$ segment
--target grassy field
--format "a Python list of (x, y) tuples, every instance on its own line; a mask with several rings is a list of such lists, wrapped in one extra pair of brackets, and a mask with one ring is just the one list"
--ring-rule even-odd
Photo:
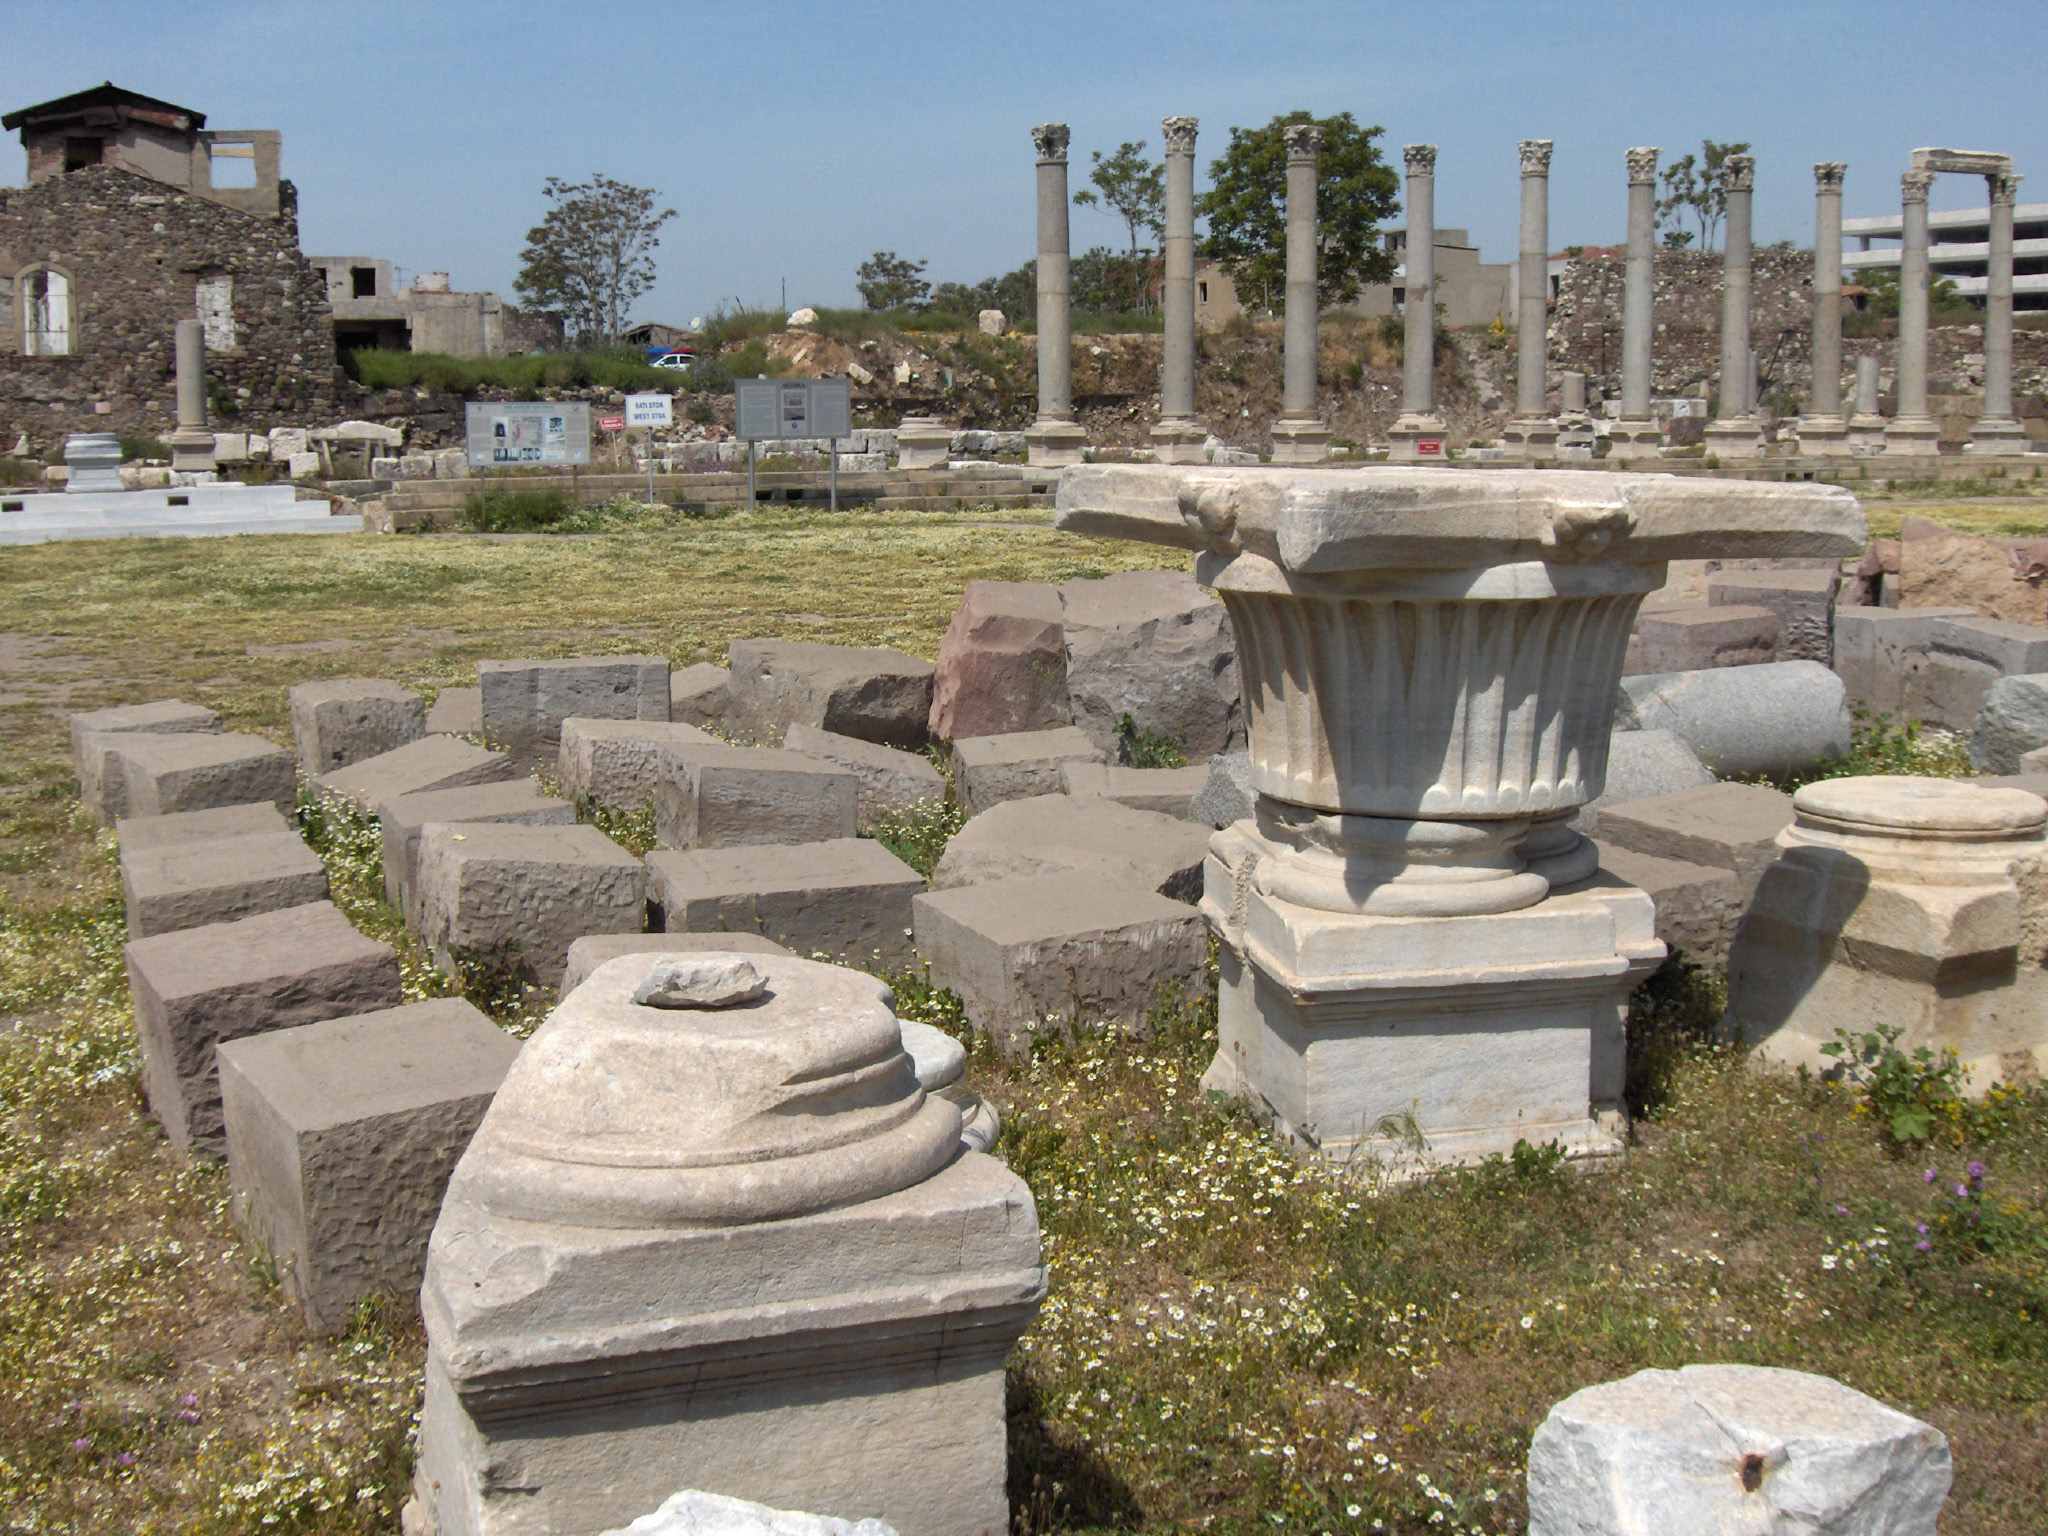
[[(2048, 1094), (2012, 1091), (1981, 1110), (1956, 1106), (1938, 1079), (1897, 1089), (1931, 1110), (1926, 1143), (1893, 1140), (1888, 1106), (1842, 1090), (1753, 1075), (1700, 1039), (1718, 1009), (1712, 978), (1668, 979), (1633, 1021), (1646, 1119), (1627, 1155), (1588, 1175), (1537, 1151), (1395, 1194), (1297, 1164), (1195, 1083), (1215, 1044), (1209, 997), (1163, 1008), (1149, 1042), (1055, 1042), (1026, 1063), (972, 1051), (971, 1072), (1005, 1114), (1004, 1154), (1033, 1187), (1044, 1225), (1053, 1291), (1012, 1372), (1013, 1501), (1019, 1530), (1508, 1531), (1520, 1528), (1527, 1438), (1549, 1404), (1581, 1386), (1647, 1366), (1730, 1359), (1824, 1371), (1930, 1420), (1950, 1436), (1958, 1463), (1947, 1536), (2026, 1530), (2048, 1500)], [(111, 841), (75, 812), (61, 711), (177, 695), (285, 741), (284, 688), (315, 676), (386, 675), (425, 689), (470, 681), (480, 657), (650, 650), (686, 664), (753, 634), (897, 646), (929, 657), (968, 578), (1051, 579), (1181, 561), (1173, 553), (1059, 536), (1034, 512), (969, 515), (739, 514), (664, 533), (573, 538), (335, 538), (56, 545), (9, 550), (0, 567), (9, 626), (0, 643), (0, 1348), (0, 1531), (386, 1533), (404, 1494), (422, 1339), (404, 1300), (367, 1303), (339, 1341), (308, 1335), (227, 1218), (220, 1171), (181, 1168), (140, 1106)], [(373, 845), (336, 822), (311, 829), (351, 915), (383, 936)], [(949, 998), (901, 978), (904, 1011), (959, 1029)], [(410, 964), (415, 994), (443, 985)]]

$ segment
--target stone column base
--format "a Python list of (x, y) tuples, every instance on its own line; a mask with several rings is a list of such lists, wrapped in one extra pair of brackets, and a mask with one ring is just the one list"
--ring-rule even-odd
[(1403, 414), (1393, 423), (1388, 432), (1389, 462), (1406, 463), (1438, 463), (1447, 461), (1444, 423), (1436, 417)]
[(1538, 461), (1548, 461), (1556, 456), (1560, 433), (1559, 423), (1553, 418), (1514, 418), (1507, 423), (1502, 432), (1502, 441), (1505, 446)]
[(1878, 415), (1852, 415), (1848, 423), (1848, 434), (1851, 452), (1858, 456), (1873, 456), (1883, 453), (1885, 446), (1885, 419)]
[(1660, 450), (1664, 443), (1663, 434), (1654, 420), (1648, 419), (1629, 420), (1625, 418), (1613, 421), (1609, 427), (1610, 457), (1626, 457)]
[(2029, 441), (2018, 421), (2010, 417), (1981, 419), (1973, 429), (1971, 440), (1966, 451), (1973, 456), (2013, 456), (2026, 453), (2029, 449)]
[(1271, 462), (1275, 464), (1314, 464), (1329, 460), (1332, 434), (1325, 423), (1317, 417), (1302, 418), (1282, 418), (1274, 423)]
[(1088, 436), (1078, 423), (1070, 420), (1040, 419), (1026, 430), (1027, 463), (1041, 467), (1065, 467), (1082, 464)]
[(1761, 456), (1763, 443), (1760, 428), (1752, 418), (1715, 419), (1706, 426), (1703, 436), (1706, 451), (1724, 458), (1751, 458)]
[(1894, 418), (1886, 427), (1884, 433), (1885, 452), (1893, 454), (1934, 456), (1938, 451), (1939, 425), (1930, 417), (1913, 418)]
[(1206, 462), (1203, 448), (1208, 434), (1191, 418), (1164, 419), (1152, 427), (1149, 434), (1150, 447), (1159, 463), (1189, 464)]
[(1840, 416), (1801, 416), (1796, 423), (1801, 456), (1831, 457), (1848, 455), (1853, 450), (1848, 421)]
[(172, 451), (171, 468), (175, 471), (210, 473), (216, 468), (214, 435), (208, 430), (182, 429), (172, 434), (166, 440)]
[(923, 415), (909, 415), (902, 419), (897, 430), (898, 469), (915, 469), (941, 466), (949, 461), (951, 452), (952, 428), (936, 418)]
[(1204, 1088), (1246, 1099), (1282, 1140), (1300, 1151), (1402, 1178), (1511, 1151), (1518, 1141), (1561, 1144), (1572, 1157), (1618, 1152), (1614, 1129), (1622, 1112), (1625, 1013), (1630, 990), (1663, 959), (1650, 897), (1604, 873), (1511, 912), (1445, 917), (1372, 916), (1315, 910), (1261, 892), (1261, 840), (1248, 822), (1217, 834), (1205, 867), (1204, 915), (1222, 937), (1218, 1054), (1202, 1079)]

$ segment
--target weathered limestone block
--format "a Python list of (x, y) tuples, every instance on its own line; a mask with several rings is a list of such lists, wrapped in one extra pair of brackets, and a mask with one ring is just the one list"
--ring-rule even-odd
[(425, 733), (426, 705), (417, 695), (393, 682), (370, 679), (338, 679), (298, 685), (289, 690), (289, 711), (300, 773), (308, 780), (418, 740)]
[(424, 724), (425, 733), (478, 736), (482, 735), (481, 687), (449, 687), (441, 690), (428, 708)]
[(1631, 634), (1623, 674), (1632, 676), (1762, 664), (1778, 659), (1779, 620), (1766, 608), (1725, 605), (1662, 609), (1641, 614)]
[(1745, 903), (1777, 852), (1776, 837), (1793, 819), (1792, 797), (1766, 786), (1717, 782), (1709, 786), (1603, 806), (1597, 823), (1601, 842), (1659, 858), (1729, 870), (1739, 878)]
[(732, 724), (764, 740), (779, 740), (788, 726), (799, 723), (891, 746), (914, 749), (925, 743), (932, 699), (933, 665), (886, 648), (860, 648), (767, 639), (736, 641), (728, 648), (731, 667), (729, 694)]
[(933, 873), (932, 888), (937, 890), (1062, 871), (1086, 872), (1136, 883), (1175, 900), (1194, 901), (1199, 895), (1210, 830), (1183, 818), (1127, 807), (1112, 800), (1055, 794), (1005, 802), (973, 818), (952, 838)]
[(2042, 932), (2048, 927), (2048, 802), (2021, 790), (1907, 776), (1821, 780), (1793, 796), (1795, 819), (1776, 839), (1780, 855), (1765, 873), (1731, 946), (1728, 1023), (1770, 1063), (1828, 1072), (1838, 1065), (1821, 1052), (1843, 1030), (1899, 1029), (1901, 1049), (1955, 1050), (1971, 1091), (1980, 1093), (1994, 1082), (2029, 1080), (2048, 1064), (2048, 978), (2039, 965)]
[(545, 985), (556, 985), (564, 969), (569, 944), (581, 935), (619, 932), (645, 920), (646, 874), (640, 862), (592, 826), (429, 822), (419, 838), (417, 907), (420, 937), (444, 971), (457, 976), (463, 958), (475, 957)]
[(2039, 571), (2029, 574), (2035, 562), (2015, 559), (2015, 551), (2005, 542), (1963, 534), (1918, 518), (1906, 518), (1901, 529), (1899, 572), (1902, 608), (1960, 605), (1986, 617), (2032, 626), (2048, 623), (2048, 592), (2044, 592)]
[(1971, 610), (1960, 607), (1904, 609), (1843, 606), (1836, 614), (1834, 670), (1842, 677), (1848, 700), (1873, 712), (1903, 719), (1906, 682), (1910, 670), (1922, 665), (1944, 631), (1940, 619), (1974, 617)]
[(1743, 912), (1743, 883), (1732, 870), (1640, 853), (1617, 845), (1600, 844), (1600, 867), (1648, 896), (1656, 907), (1655, 934), (1669, 949), (1716, 972), (1725, 968), (1728, 948)]
[(512, 757), (455, 737), (433, 735), (316, 778), (313, 785), (320, 794), (338, 797), (361, 814), (375, 814), (383, 804), (405, 795), (505, 781), (514, 778), (516, 770)]
[[(135, 819), (117, 823), (117, 835), (122, 835), (120, 874), (129, 935), (136, 939), (323, 901), (330, 894), (324, 865), (295, 831), (287, 828), (271, 803), (255, 806), (280, 824), (262, 831), (225, 833), (149, 846), (149, 839), (134, 837)], [(158, 823), (219, 815), (220, 811), (198, 811), (141, 820)]]
[(1236, 643), (1222, 604), (1182, 571), (1139, 571), (1065, 583), (1060, 589), (1071, 717), (1103, 753), (1114, 751), (1125, 716), (1140, 730), (1172, 742), (1191, 760), (1242, 745), (1245, 731)]
[(1790, 774), (1828, 758), (1845, 756), (1849, 750), (1851, 720), (1841, 679), (1817, 661), (1791, 661), (1728, 669), (1682, 672), (1623, 678), (1615, 712), (1615, 727), (1624, 730), (1664, 729), (1683, 739), (1711, 771), (1721, 775)]
[(639, 956), (605, 962), (557, 1007), (520, 1053), (451, 1181), (430, 1249), (422, 1300), (429, 1342), (412, 1525), (444, 1536), (527, 1527), (572, 1536), (619, 1526), (687, 1486), (843, 1518), (876, 1517), (905, 1532), (1001, 1532), (1007, 1528), (1003, 1358), (1045, 1295), (1035, 1212), (1025, 1185), (993, 1159), (961, 1150), (959, 1108), (920, 1089), (882, 983), (862, 974), (792, 958), (756, 956), (765, 995), (736, 1007), (656, 1008), (633, 1001), (650, 972)]
[(757, 933), (731, 932), (688, 933), (631, 932), (581, 936), (571, 943), (559, 992), (564, 998), (605, 962), (629, 955), (646, 957), (650, 965), (662, 956), (710, 953), (789, 956), (790, 949)]
[(401, 911), (408, 926), (418, 929), (418, 851), (422, 827), (435, 822), (455, 824), (476, 822), (564, 826), (575, 823), (575, 808), (567, 800), (547, 795), (529, 777), (404, 794), (384, 801), (376, 808), (381, 830), (385, 899)]
[(667, 722), (571, 718), (562, 722), (558, 764), (562, 793), (568, 800), (624, 811), (638, 811), (652, 807), (660, 781), (677, 773), (671, 748), (712, 743), (715, 739), (693, 725)]
[(167, 735), (129, 732), (112, 738), (111, 755), (120, 765), (125, 788), (125, 815), (148, 816), (263, 801), (288, 809), (296, 804), (296, 780), (292, 755), (264, 738), (240, 733), (202, 733)]
[(237, 1222), (273, 1260), (281, 1286), (317, 1330), (340, 1331), (356, 1301), (379, 1289), (411, 1300), (424, 1273), (427, 1245), (450, 1175), (521, 1044), (464, 1000), (440, 998), (222, 1043), (217, 1049), (232, 1203)]
[(1039, 730), (1067, 723), (1070, 709), (1061, 601), (1058, 589), (1043, 583), (969, 581), (938, 651), (929, 721), (930, 735), (941, 741)]
[(936, 981), (960, 994), (970, 1022), (1009, 1049), (1050, 1023), (1140, 1025), (1171, 983), (1194, 988), (1206, 967), (1207, 936), (1199, 913), (1135, 881), (1103, 872), (1071, 870), (933, 891), (914, 900), (916, 946)]
[(670, 673), (670, 720), (705, 728), (723, 725), (728, 710), (730, 673), (728, 669), (707, 663), (697, 663)]
[(484, 738), (522, 758), (552, 759), (559, 745), (562, 722), (570, 718), (664, 721), (670, 719), (670, 669), (665, 658), (642, 655), (537, 660), (483, 661), (478, 668)]
[(1211, 772), (1207, 766), (1172, 768), (1140, 768), (1096, 762), (1067, 760), (1060, 765), (1060, 789), (1070, 796), (1107, 798), (1134, 809), (1145, 810), (1187, 819), (1192, 800), (1207, 789)]
[(254, 802), (165, 815), (121, 818), (114, 826), (121, 854), (152, 852), (224, 839), (294, 832), (294, 823), (271, 802)]
[(712, 1493), (686, 1489), (669, 1497), (660, 1507), (603, 1536), (898, 1536), (891, 1526), (873, 1519), (846, 1520), (781, 1509)]
[(1191, 799), (1187, 814), (1189, 819), (1218, 829), (1253, 815), (1256, 792), (1253, 785), (1250, 754), (1244, 750), (1214, 755), (1208, 765), (1206, 782), (1200, 792)]
[(1833, 631), (1840, 580), (1839, 568), (1779, 570), (1725, 570), (1709, 578), (1708, 590), (1710, 606), (1766, 610), (1775, 617), (1777, 631), (1776, 660), (1808, 660), (1828, 665), (1833, 659)]
[(1986, 691), (1998, 677), (2048, 673), (2048, 629), (1997, 618), (1957, 616), (1936, 620), (1931, 641), (1906, 669), (1901, 685), (1901, 716), (1968, 731), (1974, 723)]
[(1579, 810), (1573, 823), (1584, 836), (1597, 836), (1601, 812), (1608, 807), (1712, 785), (1714, 779), (1690, 747), (1669, 731), (1643, 731), (1617, 731), (1611, 734), (1603, 791)]
[(1999, 677), (1986, 689), (1970, 738), (1971, 765), (1981, 774), (2010, 774), (2020, 772), (2023, 756), (2048, 744), (2048, 673)]
[(965, 813), (972, 817), (1006, 801), (1062, 792), (1061, 768), (1069, 762), (1094, 763), (1103, 761), (1105, 753), (1086, 733), (1074, 725), (991, 736), (964, 736), (953, 740), (951, 755), (955, 793)]
[(1528, 1463), (1529, 1536), (1630, 1536), (1653, 1530), (1668, 1536), (1785, 1536), (1933, 1536), (1951, 1483), (1950, 1449), (1941, 1433), (1829, 1378), (1775, 1368), (1740, 1365), (1689, 1365), (1675, 1371), (1651, 1370), (1581, 1390), (1554, 1407), (1535, 1433)]
[(783, 747), (845, 769), (857, 778), (856, 820), (859, 830), (866, 833), (886, 818), (943, 805), (946, 792), (945, 778), (926, 756), (800, 724), (790, 726), (783, 737)]
[(82, 805), (106, 823), (128, 815), (125, 777), (117, 765), (109, 772), (110, 755), (115, 744), (110, 738), (126, 733), (175, 734), (218, 731), (219, 717), (212, 709), (173, 700), (71, 713), (69, 720), (71, 753)]
[(131, 941), (124, 950), (139, 1035), (143, 1085), (151, 1108), (177, 1152), (218, 1156), (224, 1147), (215, 1047), (219, 1042), (397, 1005), (402, 1000), (396, 952), (359, 934), (331, 902), (318, 903)]
[(821, 842), (653, 852), (648, 856), (649, 902), (665, 932), (759, 933), (803, 955), (821, 955), (849, 963), (907, 964), (912, 954), (909, 934), (912, 898), (925, 890), (924, 879), (880, 844), (869, 839), (845, 838)]
[(800, 753), (775, 749), (734, 747), (714, 742), (671, 751), (677, 770), (658, 784), (655, 803), (657, 835), (664, 844), (676, 848), (708, 848), (754, 844), (815, 842), (856, 835), (859, 778), (843, 768)]

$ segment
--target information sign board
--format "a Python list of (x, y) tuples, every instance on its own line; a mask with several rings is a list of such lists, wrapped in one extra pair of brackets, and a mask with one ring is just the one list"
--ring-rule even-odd
[(669, 426), (673, 424), (673, 398), (665, 393), (628, 394), (624, 400), (626, 423), (629, 427)]
[(1418, 457), (1443, 457), (1445, 450), (1444, 438), (1437, 437), (1419, 437), (1415, 439), (1414, 448)]
[(483, 468), (509, 468), (531, 465), (580, 466), (590, 464), (590, 412), (587, 402), (485, 402), (466, 405), (467, 452), (470, 465)]
[(619, 431), (625, 429), (626, 421), (623, 416), (609, 415), (600, 418), (598, 425), (601, 431)]
[(736, 437), (744, 441), (802, 438), (839, 439), (851, 435), (850, 382), (844, 377), (813, 380), (756, 379), (735, 381), (736, 407)]

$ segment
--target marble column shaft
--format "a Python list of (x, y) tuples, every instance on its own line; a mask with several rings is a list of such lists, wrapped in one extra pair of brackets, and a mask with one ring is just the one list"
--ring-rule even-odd
[(1985, 376), (1982, 417), (1987, 422), (2004, 423), (2012, 418), (2014, 227), (2017, 175), (1988, 176), (1989, 210), (1987, 277), (1984, 329)]
[(1626, 151), (1629, 183), (1623, 322), (1621, 406), (1622, 419), (1639, 422), (1650, 416), (1651, 352), (1654, 317), (1654, 195), (1658, 148), (1640, 147)]
[(1161, 418), (1170, 421), (1191, 420), (1195, 411), (1196, 310), (1194, 264), (1194, 162), (1198, 120), (1190, 115), (1163, 119), (1165, 155), (1163, 260), (1164, 268)]
[(1811, 337), (1811, 383), (1808, 415), (1817, 418), (1839, 418), (1842, 414), (1841, 374), (1842, 370), (1842, 189), (1846, 166), (1839, 162), (1819, 162), (1813, 167), (1816, 180), (1816, 237), (1812, 288), (1814, 307)]
[(1517, 315), (1517, 415), (1528, 420), (1546, 415), (1548, 276), (1548, 177), (1553, 145), (1551, 140), (1525, 140), (1520, 142), (1521, 174)]
[(1901, 176), (1902, 232), (1899, 291), (1896, 422), (1927, 423), (1928, 419), (1928, 338), (1929, 316), (1928, 250), (1928, 194), (1935, 174), (1928, 171), (1908, 171)]
[(1317, 180), (1321, 129), (1313, 123), (1293, 123), (1284, 128), (1287, 150), (1286, 175), (1285, 315), (1284, 326), (1283, 415), (1290, 418), (1312, 418), (1316, 413), (1319, 307), (1317, 261)]
[(174, 333), (177, 427), (180, 432), (204, 431), (208, 424), (205, 384), (205, 342), (202, 322), (195, 318), (176, 322)]
[(1037, 307), (1038, 413), (1040, 420), (1067, 421), (1072, 419), (1071, 292), (1067, 157), (1069, 130), (1066, 124), (1044, 124), (1032, 129), (1037, 155)]
[(1730, 155), (1726, 162), (1726, 202), (1724, 232), (1723, 297), (1720, 333), (1720, 396), (1717, 417), (1726, 421), (1748, 418), (1756, 412), (1752, 386), (1753, 368), (1750, 345), (1750, 317), (1752, 278), (1752, 211), (1754, 160), (1746, 155)]
[(1437, 152), (1435, 145), (1416, 144), (1404, 146), (1406, 239), (1404, 266), (1404, 331), (1402, 416), (1429, 417), (1434, 409), (1435, 278), (1434, 169)]

